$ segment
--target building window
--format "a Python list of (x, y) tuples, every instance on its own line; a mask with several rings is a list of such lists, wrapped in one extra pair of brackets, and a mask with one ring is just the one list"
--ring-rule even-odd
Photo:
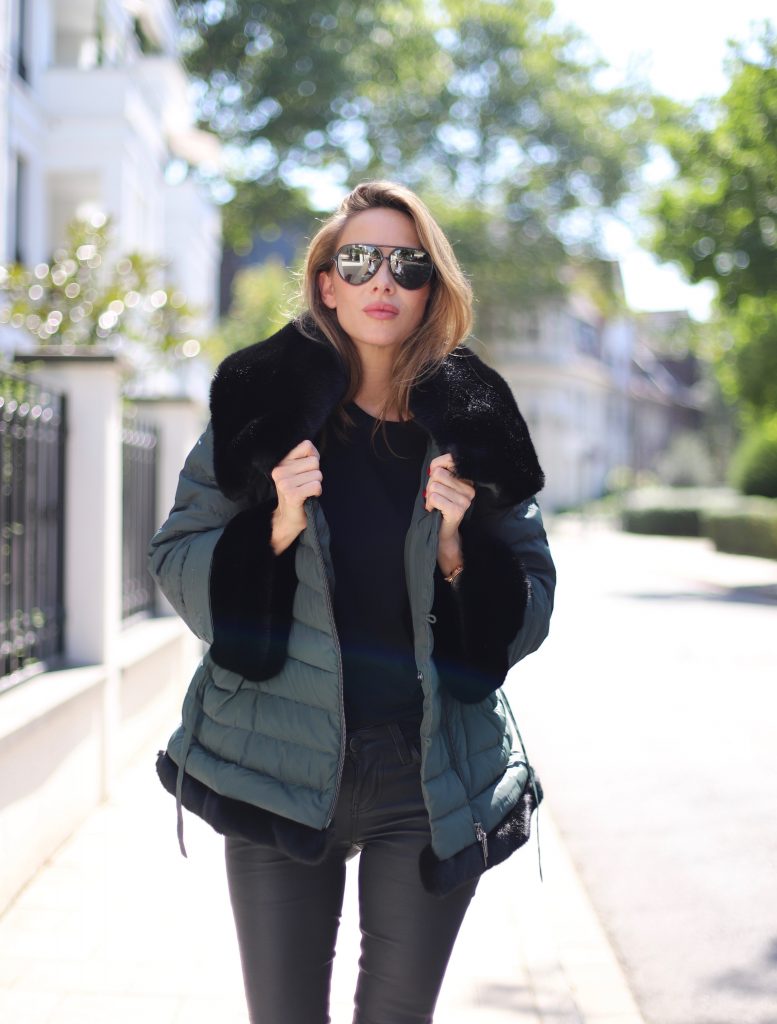
[(598, 357), (601, 355), (601, 346), (599, 332), (594, 326), (582, 320), (575, 318), (576, 331), (577, 335), (577, 349), (583, 353)]
[(14, 261), (18, 263), (24, 263), (26, 255), (26, 240), (25, 236), (26, 222), (25, 210), (26, 206), (27, 180), (28, 175), (26, 161), (18, 154), (15, 159), (14, 178), (12, 236), (12, 252)]
[(13, 9), (12, 40), (12, 47), (14, 66), (18, 76), (28, 82), (27, 49), (27, 32), (28, 4), (27, 0), (16, 0)]

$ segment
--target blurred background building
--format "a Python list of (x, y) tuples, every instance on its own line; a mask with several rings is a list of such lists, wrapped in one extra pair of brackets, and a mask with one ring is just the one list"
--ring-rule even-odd
[[(219, 210), (191, 178), (177, 174), (181, 159), (192, 165), (218, 165), (220, 147), (215, 137), (194, 127), (187, 78), (176, 53), (176, 17), (170, 0), (7, 0), (0, 7), (0, 101), (4, 113), (0, 128), (0, 263), (19, 262), (31, 267), (47, 260), (64, 239), (66, 224), (75, 217), (97, 212), (111, 216), (114, 229), (113, 246), (117, 254), (135, 251), (167, 260), (170, 278), (202, 312), (202, 329), (210, 325), (216, 315), (221, 243)], [(7, 344), (20, 345), (17, 331), (14, 336)]]
[(531, 311), (505, 310), (500, 321), (490, 321), (491, 336), (486, 342), (488, 353), (512, 386), (531, 431), (547, 478), (541, 504), (550, 511), (577, 507), (615, 488), (618, 474), (652, 472), (680, 432), (699, 430), (710, 396), (697, 361), (686, 352), (673, 358), (665, 353), (680, 344), (689, 320), (686, 310), (636, 314), (626, 308), (618, 264), (614, 262), (607, 267), (619, 302), (617, 311), (606, 313), (572, 282), (568, 296), (541, 303)]

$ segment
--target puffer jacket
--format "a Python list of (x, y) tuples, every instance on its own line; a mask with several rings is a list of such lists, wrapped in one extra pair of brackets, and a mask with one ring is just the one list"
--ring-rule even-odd
[[(197, 813), (221, 833), (242, 835), (314, 864), (326, 855), (345, 753), (341, 659), (331, 597), (336, 581), (329, 551), (329, 529), (317, 498), (305, 501), (306, 527), (292, 545), (276, 557), (269, 542), (277, 499), (270, 471), (300, 441), (317, 437), (348, 386), (344, 364), (331, 343), (292, 322), (272, 337), (229, 356), (218, 368), (211, 384), (210, 423), (183, 466), (172, 511), (151, 542), (150, 571), (179, 615), (208, 647), (185, 696), (181, 723), (156, 761), (160, 780), (177, 797), (180, 841), (183, 849), (181, 805)], [(539, 647), (548, 632), (556, 577), (535, 495), (544, 481), (527, 428), (506, 382), (463, 345), (447, 356), (439, 370), (412, 390), (410, 410), (429, 440), (404, 549), (418, 679), (423, 691), (421, 782), (431, 828), (431, 843), (422, 854), (419, 867), (425, 887), (441, 896), (501, 861), (528, 839), (531, 813), (543, 796), (501, 687), (508, 670)], [(474, 481), (477, 493), (460, 527), (465, 570), (451, 587), (435, 567), (441, 513), (425, 511), (423, 495), (431, 459), (450, 451), (460, 476)]]

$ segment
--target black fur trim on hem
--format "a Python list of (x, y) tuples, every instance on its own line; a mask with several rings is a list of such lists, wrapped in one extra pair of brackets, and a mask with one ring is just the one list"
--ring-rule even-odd
[[(182, 802), (184, 807), (204, 820), (219, 834), (243, 838), (263, 846), (273, 848), (296, 860), (313, 865), (321, 862), (329, 850), (333, 833), (331, 829), (321, 831), (242, 801), (220, 795), (187, 773), (183, 773)], [(156, 771), (163, 786), (171, 795), (175, 796), (178, 765), (164, 750), (157, 755)]]
[(446, 583), (438, 566), (434, 574), (434, 659), (442, 684), (449, 693), (464, 703), (477, 703), (502, 685), (509, 668), (508, 645), (522, 627), (529, 595), (529, 578), (521, 561), (506, 543), (484, 532), (474, 518), (462, 522), (460, 529), (464, 570), (452, 584)]
[[(487, 834), (488, 863), (484, 863), (482, 845), (477, 841), (452, 857), (439, 860), (430, 846), (425, 847), (420, 856), (419, 862), (422, 884), (427, 891), (438, 897), (444, 897), (463, 885), (473, 881), (489, 869), (503, 862), (514, 852), (526, 843), (530, 837), (531, 813), (538, 807), (530, 781), (523, 791), (517, 804), (499, 824)], [(540, 803), (543, 798), (542, 786), (535, 774), (534, 779)]]
[(240, 512), (226, 525), (213, 553), (210, 576), (210, 599), (214, 638), (210, 651), (213, 662), (254, 682), (270, 678), (280, 672), (286, 658), (294, 595), (297, 584), (295, 561), (296, 540), (278, 556), (271, 547), (273, 503), (267, 502)]

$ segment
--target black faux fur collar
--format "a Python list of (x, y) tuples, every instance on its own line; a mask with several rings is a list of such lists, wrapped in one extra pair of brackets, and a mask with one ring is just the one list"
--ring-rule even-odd
[[(325, 337), (315, 340), (302, 333), (293, 322), (271, 337), (228, 356), (217, 369), (211, 387), (211, 417), (213, 429), (215, 478), (228, 498), (255, 497), (259, 486), (265, 487), (274, 466), (303, 439), (314, 439), (347, 390), (347, 373), (343, 360)], [(469, 349), (462, 345), (447, 357), (435, 374), (411, 391), (410, 409), (419, 424), (431, 434), (442, 452), (452, 453), (459, 475), (491, 488), (498, 504), (516, 504), (536, 494), (545, 482), (525, 423), (506, 381)]]

